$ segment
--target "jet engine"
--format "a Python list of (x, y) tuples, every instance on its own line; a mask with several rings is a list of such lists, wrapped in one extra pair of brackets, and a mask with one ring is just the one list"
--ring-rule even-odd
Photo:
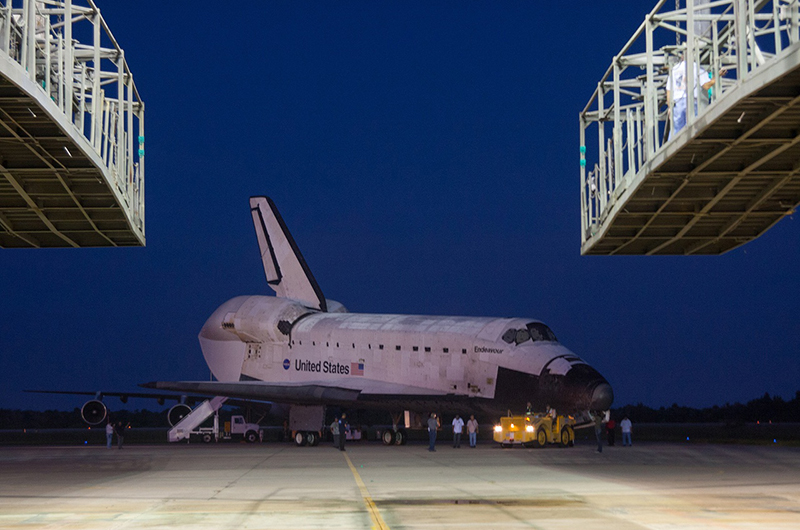
[(99, 400), (95, 399), (86, 402), (81, 409), (81, 416), (86, 423), (90, 425), (98, 425), (106, 419), (108, 414), (106, 406)]
[(168, 414), (168, 421), (170, 426), (174, 426), (182, 420), (186, 416), (190, 413), (192, 409), (187, 405), (182, 403), (178, 403), (169, 409)]

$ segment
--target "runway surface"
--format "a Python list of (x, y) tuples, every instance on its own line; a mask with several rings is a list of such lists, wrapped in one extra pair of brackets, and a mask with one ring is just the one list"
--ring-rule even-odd
[(344, 454), (328, 446), (305, 448), (282, 444), (245, 444), (130, 446), (120, 450), (94, 446), (68, 447), (0, 447), (0, 528), (95, 529), (310, 529), (534, 528), (539, 529), (793, 529), (800, 528), (800, 449), (769, 446), (726, 446), (641, 443), (631, 448), (612, 447), (599, 454), (588, 444), (568, 449), (501, 449), (492, 445), (456, 449), (441, 443), (433, 454), (423, 445), (388, 447), (372, 443), (353, 443)]

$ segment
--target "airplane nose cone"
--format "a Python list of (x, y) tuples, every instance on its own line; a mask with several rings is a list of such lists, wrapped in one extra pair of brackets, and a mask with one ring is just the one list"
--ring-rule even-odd
[(608, 410), (613, 402), (614, 396), (612, 387), (607, 383), (600, 383), (594, 390), (592, 394), (591, 406), (591, 410), (600, 411)]

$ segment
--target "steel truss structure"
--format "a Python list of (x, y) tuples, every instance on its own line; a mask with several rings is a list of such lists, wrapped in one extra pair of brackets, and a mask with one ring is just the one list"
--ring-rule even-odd
[[(722, 254), (759, 236), (800, 205), (800, 0), (661, 0), (615, 57), (580, 115), (580, 182), (582, 254)], [(685, 71), (685, 126), (678, 131), (671, 118), (678, 110), (668, 94), (670, 74), (682, 60)], [(597, 134), (597, 143), (587, 143), (587, 134)]]
[(145, 245), (145, 223), (144, 106), (125, 58), (125, 54), (92, 0), (0, 0), (0, 247), (35, 247), (140, 246)]

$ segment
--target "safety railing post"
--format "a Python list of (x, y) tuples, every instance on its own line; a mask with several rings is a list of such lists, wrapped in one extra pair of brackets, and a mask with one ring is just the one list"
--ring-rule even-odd
[(618, 186), (622, 175), (622, 133), (621, 112), (620, 107), (621, 103), (620, 98), (620, 71), (619, 58), (615, 56), (614, 65), (614, 77), (613, 81), (614, 85), (613, 90), (614, 110), (613, 146), (614, 166), (612, 191)]
[(645, 20), (646, 52), (646, 81), (644, 103), (644, 107), (645, 142), (646, 146), (645, 153), (645, 159), (650, 160), (655, 150), (655, 137), (657, 133), (657, 124), (654, 124), (654, 101), (656, 97), (656, 93), (654, 85), (653, 36), (653, 26), (651, 16), (648, 14)]
[(65, 89), (65, 111), (70, 122), (74, 122), (73, 102), (74, 86), (74, 46), (72, 36), (72, 0), (65, 0), (65, 17), (64, 24), (65, 42), (64, 65)]
[(698, 57), (696, 57), (695, 50), (694, 5), (694, 0), (686, 0), (687, 34), (685, 54), (685, 62), (686, 98), (687, 103), (686, 114), (686, 127), (690, 126), (694, 122), (697, 105), (697, 98), (695, 92), (695, 86), (698, 80), (695, 71), (695, 67), (699, 73)]
[(581, 225), (581, 242), (585, 241), (588, 225), (587, 219), (588, 217), (588, 206), (586, 190), (588, 185), (586, 178), (585, 139), (585, 133), (586, 123), (583, 114), (579, 114), (579, 144), (580, 152), (580, 173)]
[(746, 26), (747, 0), (735, 0), (734, 7), (734, 13), (736, 26), (735, 35), (737, 62), (737, 79), (741, 84), (747, 76), (747, 68), (748, 60)]
[(102, 111), (100, 94), (101, 78), (100, 52), (101, 42), (101, 36), (100, 32), (101, 26), (99, 11), (95, 11), (93, 18), (93, 71), (92, 102), (92, 119), (91, 142), (98, 153), (101, 145), (99, 132), (102, 120)]
[(602, 209), (605, 204), (605, 198), (606, 162), (604, 124), (603, 117), (605, 112), (604, 103), (604, 95), (605, 97), (602, 80), (597, 86), (598, 116), (597, 120), (598, 128), (598, 153), (600, 172), (597, 176), (597, 186), (598, 190), (596, 193), (600, 195), (600, 208)]

